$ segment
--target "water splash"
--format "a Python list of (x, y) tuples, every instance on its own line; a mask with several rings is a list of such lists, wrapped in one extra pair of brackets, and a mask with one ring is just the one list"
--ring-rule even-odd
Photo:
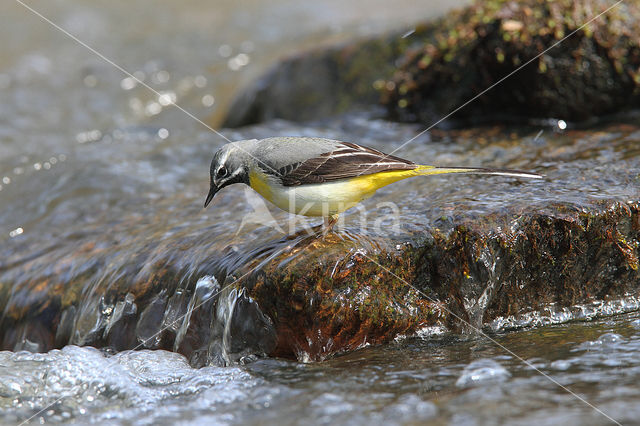
[(628, 312), (637, 311), (640, 307), (640, 297), (630, 295), (619, 299), (603, 301), (596, 301), (586, 304), (579, 304), (569, 307), (560, 307), (552, 303), (540, 311), (533, 311), (518, 315), (503, 317), (498, 317), (487, 326), (492, 330), (497, 332), (517, 329), (525, 327), (536, 327), (553, 324), (560, 324), (575, 320), (585, 321), (604, 316), (610, 316)]
[(463, 388), (473, 386), (483, 386), (489, 384), (497, 383), (506, 381), (511, 375), (507, 369), (494, 360), (488, 359), (477, 359), (465, 367), (462, 373), (456, 382), (456, 386)]
[[(181, 323), (176, 332), (176, 336), (173, 345), (173, 350), (182, 352), (186, 350), (193, 353), (193, 357), (201, 356), (201, 349), (197, 349), (198, 343), (192, 343), (195, 342), (208, 341), (208, 331), (211, 327), (211, 321), (214, 307), (217, 301), (217, 297), (220, 291), (220, 286), (215, 278), (211, 276), (205, 276), (197, 281), (194, 292), (190, 300), (185, 313), (180, 317), (176, 318), (178, 322), (181, 318)], [(191, 321), (195, 309), (198, 309), (198, 316)], [(189, 350), (184, 346), (189, 346)]]

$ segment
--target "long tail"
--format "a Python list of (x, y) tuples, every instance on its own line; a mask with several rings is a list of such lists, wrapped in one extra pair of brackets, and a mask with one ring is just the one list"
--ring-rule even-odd
[(544, 175), (519, 170), (501, 169), (462, 167), (441, 167), (421, 165), (415, 170), (418, 175), (432, 175), (456, 173), (481, 174), (509, 176), (515, 177), (532, 178), (540, 179), (544, 177)]

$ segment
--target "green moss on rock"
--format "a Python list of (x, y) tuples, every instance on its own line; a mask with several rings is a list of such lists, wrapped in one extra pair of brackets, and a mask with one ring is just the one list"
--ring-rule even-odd
[[(580, 121), (640, 106), (640, 8), (637, 2), (623, 2), (596, 20), (592, 18), (610, 7), (612, 3), (595, 0), (580, 1), (564, 0), (551, 2), (539, 0), (492, 0), (477, 2), (468, 8), (450, 14), (435, 25), (438, 29), (417, 47), (407, 50), (401, 60), (402, 64), (382, 90), (383, 100), (393, 118), (409, 121), (428, 121), (436, 119), (454, 110), (486, 89), (492, 89), (455, 114), (459, 118), (538, 117), (554, 117)], [(501, 80), (524, 64), (528, 64), (509, 79)]]
[[(637, 2), (622, 2), (599, 18), (588, 22), (613, 4), (599, 0), (561, 0), (552, 2), (540, 0), (492, 0), (477, 2), (467, 8), (452, 12), (441, 19), (417, 25), (409, 36), (404, 36), (405, 31), (306, 52), (284, 60), (235, 98), (223, 126), (236, 127), (276, 118), (298, 121), (318, 119), (354, 109), (371, 107), (382, 103), (393, 120), (427, 123), (435, 122), (481, 93), (480, 97), (449, 118), (468, 122), (513, 120), (520, 121), (535, 118), (561, 118), (571, 121), (597, 120), (603, 115), (626, 111), (640, 106), (640, 7)], [(523, 64), (528, 64), (511, 78), (500, 81)]]

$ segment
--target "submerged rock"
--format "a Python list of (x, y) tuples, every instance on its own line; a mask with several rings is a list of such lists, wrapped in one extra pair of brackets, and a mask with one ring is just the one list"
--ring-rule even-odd
[(599, 0), (578, 1), (566, 0), (551, 2), (536, 0), (493, 0), (477, 2), (468, 8), (450, 13), (442, 19), (419, 25), (408, 35), (404, 32), (305, 53), (283, 61), (239, 96), (229, 112), (224, 125), (234, 127), (279, 118), (294, 120), (307, 120), (337, 114), (348, 109), (384, 104), (392, 119), (432, 123), (450, 113), (524, 64), (524, 68), (454, 114), (453, 119), (475, 122), (511, 119), (528, 121), (533, 118), (560, 118), (571, 121), (596, 120), (604, 115), (640, 107), (640, 8), (637, 2), (622, 2), (598, 19), (591, 20), (612, 4)]
[[(477, 326), (498, 328), (537, 324), (521, 318), (554, 310), (559, 321), (638, 309), (640, 274), (640, 127), (624, 125), (593, 131), (572, 131), (540, 137), (541, 133), (521, 136), (497, 128), (431, 133), (432, 139), (457, 140), (458, 144), (432, 142), (429, 146), (440, 160), (459, 154), (480, 162), (547, 172), (548, 181), (535, 183), (495, 178), (489, 186), (485, 179), (437, 180), (430, 187), (399, 184), (376, 198), (406, 203), (398, 212), (397, 233), (376, 218), (384, 233), (351, 224), (323, 238), (303, 232), (284, 236), (269, 228), (247, 226), (234, 234), (222, 222), (242, 226), (239, 208), (227, 213), (221, 206), (215, 211), (220, 221), (188, 220), (173, 207), (191, 205), (178, 196), (141, 215), (136, 212), (113, 221), (81, 224), (82, 234), (69, 225), (68, 233), (45, 251), (36, 237), (3, 257), (0, 267), (0, 342), (2, 349), (44, 351), (71, 343), (116, 349), (137, 348), (169, 349), (185, 354), (193, 365), (237, 363), (268, 355), (311, 361), (439, 328), (458, 333), (472, 332)], [(239, 192), (226, 192), (228, 206), (246, 204)], [(174, 224), (164, 222), (168, 210), (176, 217)]]

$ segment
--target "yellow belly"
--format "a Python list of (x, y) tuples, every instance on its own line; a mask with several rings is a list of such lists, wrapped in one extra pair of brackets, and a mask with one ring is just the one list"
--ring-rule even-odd
[(417, 170), (405, 170), (401, 171), (388, 171), (346, 179), (323, 183), (290, 187), (286, 187), (280, 184), (277, 179), (269, 176), (260, 171), (250, 171), (250, 186), (266, 199), (285, 211), (308, 216), (326, 216), (338, 214), (356, 205), (363, 200), (372, 196), (378, 189), (387, 185), (406, 178), (418, 175)]

